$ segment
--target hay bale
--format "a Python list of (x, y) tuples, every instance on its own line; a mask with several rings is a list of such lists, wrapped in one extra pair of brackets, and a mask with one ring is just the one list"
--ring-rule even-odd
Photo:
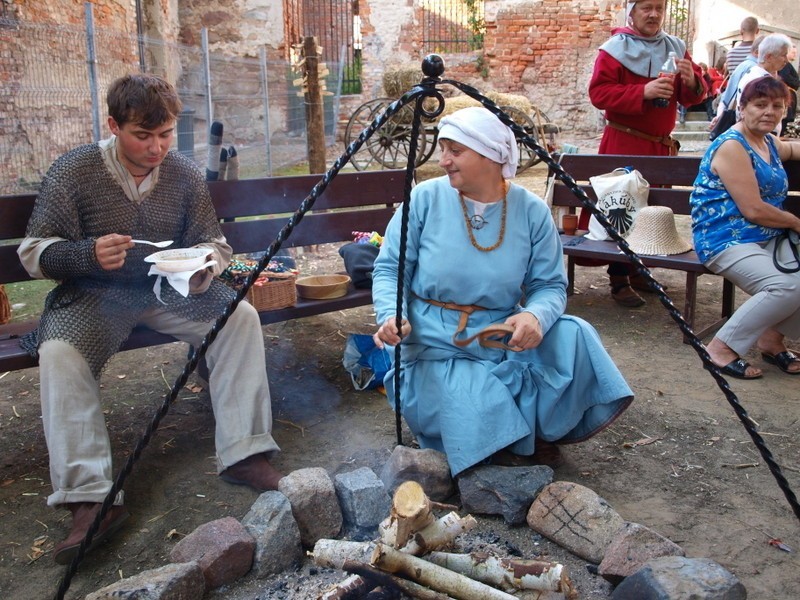
[[(485, 96), (501, 107), (510, 106), (518, 109), (526, 114), (531, 114), (532, 110), (532, 104), (526, 97), (519, 95), (509, 94), (493, 91), (485, 92)], [(444, 110), (440, 118), (448, 115), (458, 110), (473, 106), (481, 106), (479, 102), (466, 95), (461, 95), (447, 99)]]
[(406, 92), (416, 85), (422, 80), (423, 76), (420, 66), (418, 64), (412, 65), (409, 64), (390, 67), (384, 72), (382, 79), (383, 88), (386, 96), (395, 99), (399, 98)]

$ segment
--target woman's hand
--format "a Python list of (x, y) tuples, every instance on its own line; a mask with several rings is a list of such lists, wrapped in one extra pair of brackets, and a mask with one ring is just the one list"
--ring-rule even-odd
[(509, 317), (504, 323), (514, 327), (514, 331), (509, 342), (510, 347), (524, 350), (536, 348), (541, 342), (543, 338), (542, 330), (538, 319), (531, 312), (520, 312)]
[(407, 319), (402, 319), (402, 328), (399, 334), (396, 324), (397, 316), (392, 316), (384, 322), (373, 336), (374, 343), (378, 348), (383, 349), (385, 344), (395, 346), (401, 342), (403, 338), (407, 337), (411, 331), (411, 326)]

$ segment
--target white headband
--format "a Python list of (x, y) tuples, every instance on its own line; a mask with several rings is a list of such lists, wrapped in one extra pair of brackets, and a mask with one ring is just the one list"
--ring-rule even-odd
[(469, 107), (457, 111), (441, 119), (438, 125), (438, 139), (448, 139), (464, 145), (481, 155), (493, 161), (502, 165), (502, 176), (507, 179), (514, 178), (519, 160), (519, 153), (514, 133), (492, 113), (483, 107)]

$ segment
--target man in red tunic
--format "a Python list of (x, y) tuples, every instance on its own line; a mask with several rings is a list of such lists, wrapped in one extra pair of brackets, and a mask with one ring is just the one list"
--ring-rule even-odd
[[(678, 104), (689, 106), (699, 103), (707, 92), (700, 67), (692, 61), (684, 42), (662, 30), (667, 0), (636, 0), (627, 2), (627, 26), (613, 29), (611, 38), (600, 47), (589, 86), (590, 100), (595, 107), (605, 111), (606, 124), (599, 150), (599, 154), (619, 154), (664, 156), (677, 154), (677, 144), (670, 136), (675, 124)], [(642, 291), (650, 291), (641, 275), (632, 272), (633, 267), (628, 263), (611, 263), (608, 268), (612, 298), (625, 307), (643, 306), (644, 301), (631, 286)], [(667, 61), (670, 51), (676, 55), (677, 74), (659, 77), (662, 65)], [(583, 211), (579, 228), (586, 229), (588, 225), (588, 211)], [(658, 107), (661, 98), (666, 102), (666, 106)], [(594, 265), (603, 264), (596, 261), (587, 264)]]

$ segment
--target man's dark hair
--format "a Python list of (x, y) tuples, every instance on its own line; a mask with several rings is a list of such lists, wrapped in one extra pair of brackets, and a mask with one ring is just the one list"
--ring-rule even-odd
[(782, 99), (788, 104), (790, 97), (789, 89), (784, 82), (777, 78), (770, 76), (764, 76), (753, 80), (746, 85), (742, 92), (740, 99), (740, 105), (743, 107), (755, 99), (764, 97), (772, 99)]
[(182, 108), (182, 104), (173, 86), (165, 80), (157, 76), (150, 74), (137, 73), (126, 75), (114, 81), (109, 88), (107, 94), (108, 114), (121, 126), (130, 122), (138, 125), (146, 129), (153, 129), (167, 122), (176, 120)]

